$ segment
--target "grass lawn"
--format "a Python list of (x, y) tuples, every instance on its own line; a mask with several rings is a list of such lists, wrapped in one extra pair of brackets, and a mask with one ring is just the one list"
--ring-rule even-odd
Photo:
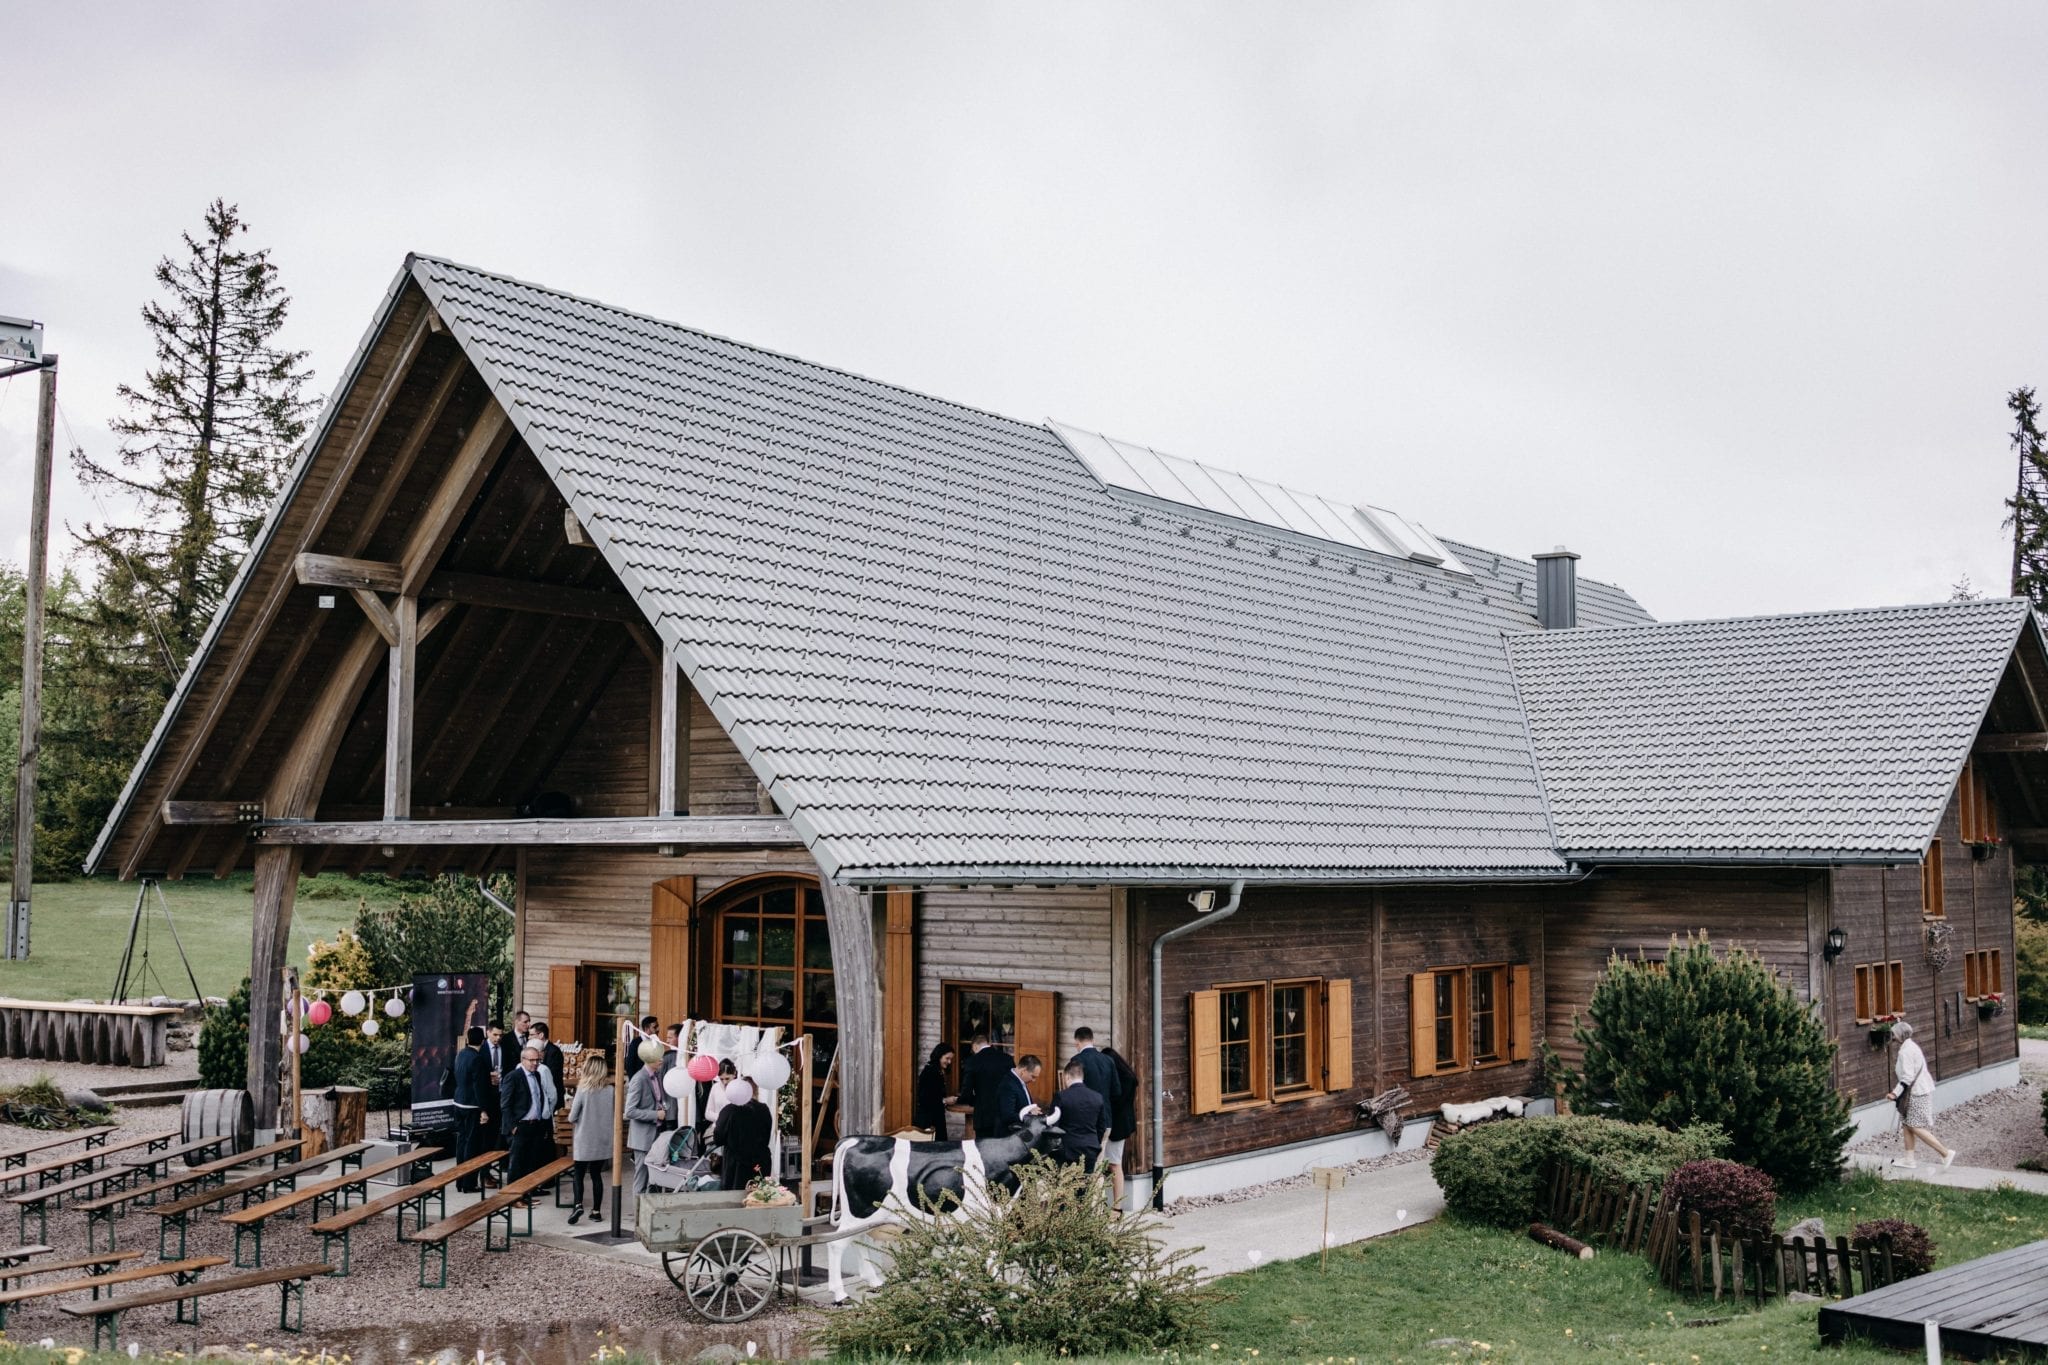
[[(1455, 1337), (1471, 1356), (1504, 1361), (1565, 1361), (1599, 1356), (1682, 1364), (1812, 1355), (1818, 1348), (1817, 1305), (1774, 1302), (1763, 1308), (1684, 1298), (1660, 1288), (1645, 1260), (1602, 1250), (1592, 1262), (1579, 1262), (1515, 1234), (1442, 1221), (1333, 1252), (1325, 1275), (1312, 1258), (1227, 1278), (1218, 1285), (1231, 1296), (1214, 1314), (1213, 1348), (1184, 1353), (1213, 1360), (1273, 1360), (1442, 1361), (1456, 1357), (1430, 1341)], [(2016, 1191), (1957, 1191), (1915, 1182), (1885, 1182), (1866, 1174), (1822, 1194), (1781, 1204), (1780, 1225), (1811, 1214), (1825, 1218), (1831, 1235), (1869, 1217), (1897, 1216), (1929, 1228), (1943, 1266), (2048, 1236), (2048, 1199)], [(1827, 1360), (1905, 1360), (1889, 1351), (1863, 1346), (1827, 1354)], [(1687, 1327), (1698, 1319), (1723, 1319), (1712, 1326)]]
[[(0, 961), (0, 995), (36, 999), (105, 998), (113, 984), (135, 905), (137, 883), (94, 879), (35, 886), (28, 961)], [(222, 881), (206, 878), (164, 884), (164, 896), (203, 993), (228, 996), (248, 973), (250, 953), (251, 878), (244, 873)], [(360, 898), (381, 904), (396, 898), (399, 889), (385, 882), (360, 882), (337, 874), (302, 880), (294, 911), (293, 951), (301, 960), (307, 944), (353, 922)], [(144, 907), (151, 973), (137, 993), (187, 997), (191, 990), (170, 932), (153, 895)]]
[(2036, 1040), (2048, 1040), (2048, 1025), (2026, 1024), (2019, 1024), (2018, 1029), (2018, 1035), (2022, 1038)]

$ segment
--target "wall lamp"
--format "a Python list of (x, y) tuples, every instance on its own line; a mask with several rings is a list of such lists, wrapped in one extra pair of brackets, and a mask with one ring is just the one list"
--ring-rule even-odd
[(1847, 939), (1845, 930), (1839, 926), (1830, 927), (1826, 935), (1823, 951), (1824, 960), (1830, 964), (1845, 951)]

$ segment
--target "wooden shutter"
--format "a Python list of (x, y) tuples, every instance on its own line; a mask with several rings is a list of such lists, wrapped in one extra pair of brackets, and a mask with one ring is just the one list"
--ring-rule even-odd
[(1195, 1114), (1218, 1112), (1221, 1106), (1220, 991), (1194, 991), (1190, 996), (1189, 1044), (1191, 1112)]
[[(914, 897), (911, 891), (895, 887), (886, 893), (886, 922), (882, 1000), (884, 1032), (883, 1077), (883, 1131), (893, 1133), (909, 1125), (912, 1115), (915, 1079), (920, 1066), (915, 1047)], [(1053, 1058), (1046, 1059), (1049, 1068), (1056, 1064)]]
[(1015, 1016), (1015, 1057), (1021, 1060), (1025, 1055), (1037, 1055), (1044, 1064), (1037, 1084), (1029, 1089), (1035, 1102), (1048, 1106), (1058, 1087), (1056, 1083), (1062, 1060), (1058, 1054), (1056, 1030), (1057, 994), (1049, 991), (1019, 990), (1016, 995)]
[(1944, 917), (1942, 840), (1937, 836), (1931, 843), (1924, 857), (1921, 870), (1922, 888), (1922, 914), (1929, 917)]
[(1352, 981), (1347, 978), (1330, 979), (1324, 987), (1322, 1010), (1324, 1029), (1323, 1049), (1324, 1065), (1323, 1088), (1331, 1093), (1347, 1090), (1353, 1085), (1353, 1024)]
[(1872, 1018), (1870, 992), (1870, 969), (1867, 964), (1854, 967), (1854, 1017), (1857, 1022), (1867, 1022)]
[(2002, 993), (2004, 989), (2002, 959), (2002, 949), (1994, 949), (1989, 952), (1984, 984), (1986, 993)]
[(1982, 993), (1979, 974), (1979, 953), (1971, 952), (1965, 954), (1965, 998), (1974, 1000)]
[(1532, 997), (1531, 970), (1527, 965), (1515, 965), (1508, 969), (1507, 1055), (1510, 1061), (1528, 1060), (1532, 1055), (1531, 1042), (1534, 1020), (1534, 1002)]
[(1889, 964), (1889, 989), (1885, 1012), (1897, 1014), (1903, 1012), (1903, 966), (1901, 961), (1894, 961)]
[(1423, 972), (1410, 975), (1411, 1019), (1409, 1072), (1412, 1077), (1427, 1077), (1436, 1074), (1435, 1011), (1434, 1001), (1435, 973)]
[(653, 885), (650, 921), (650, 977), (640, 1013), (656, 1015), (663, 1026), (689, 1018), (690, 922), (694, 905), (694, 876), (676, 876)]
[(551, 1041), (559, 1044), (575, 1040), (577, 993), (579, 970), (577, 964), (555, 964), (549, 967), (547, 1013), (546, 1017)]

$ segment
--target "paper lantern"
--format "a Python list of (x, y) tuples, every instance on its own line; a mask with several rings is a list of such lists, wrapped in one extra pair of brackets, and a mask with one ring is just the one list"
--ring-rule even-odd
[(332, 1009), (326, 1000), (315, 1000), (311, 1005), (307, 1013), (307, 1022), (312, 1026), (317, 1027), (324, 1026), (332, 1016)]
[(362, 1015), (367, 1006), (366, 998), (361, 991), (351, 990), (343, 994), (340, 1002), (343, 1013), (352, 1016)]
[(297, 1051), (302, 1054), (306, 1052), (310, 1045), (310, 1039), (308, 1035), (301, 1033), (295, 1037), (294, 1042)]
[(779, 1091), (789, 1080), (791, 1073), (790, 1063), (778, 1052), (769, 1052), (757, 1057), (747, 1073), (765, 1093)]
[(402, 999), (395, 995), (384, 1004), (384, 1012), (389, 1018), (396, 1019), (402, 1017), (405, 1012), (405, 1005)]
[(687, 1067), (688, 1076), (695, 1081), (706, 1082), (713, 1080), (718, 1072), (718, 1061), (708, 1053), (699, 1053), (691, 1058)]
[(642, 1062), (647, 1065), (658, 1065), (666, 1050), (659, 1039), (647, 1038), (641, 1041), (637, 1049), (637, 1054)]
[(361, 1032), (366, 1036), (375, 1037), (381, 1028), (379, 1022), (373, 1017), (364, 1020), (361, 1026)]
[(671, 1069), (664, 1075), (662, 1083), (668, 1095), (679, 1100), (685, 1098), (694, 1082), (683, 1069)]

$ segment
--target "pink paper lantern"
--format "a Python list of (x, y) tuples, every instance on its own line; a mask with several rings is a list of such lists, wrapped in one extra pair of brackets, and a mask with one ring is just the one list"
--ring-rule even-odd
[(718, 1075), (718, 1064), (715, 1058), (705, 1053), (699, 1053), (691, 1058), (687, 1067), (687, 1073), (694, 1081), (707, 1082), (712, 1080)]
[(315, 1027), (322, 1026), (329, 1021), (332, 1016), (332, 1011), (328, 1002), (323, 999), (313, 1001), (307, 1012), (307, 1020), (310, 1025)]

